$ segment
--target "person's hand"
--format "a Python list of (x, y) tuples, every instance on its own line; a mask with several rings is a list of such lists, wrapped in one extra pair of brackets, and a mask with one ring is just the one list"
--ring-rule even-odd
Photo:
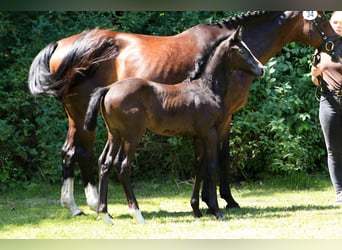
[(312, 78), (312, 82), (316, 85), (320, 84), (319, 83), (317, 76), (318, 77), (322, 73), (320, 68), (317, 64), (317, 66), (312, 66), (311, 71)]
[(311, 71), (311, 75), (316, 78), (317, 78), (317, 76), (321, 75), (321, 71), (320, 67), (316, 66), (312, 66)]

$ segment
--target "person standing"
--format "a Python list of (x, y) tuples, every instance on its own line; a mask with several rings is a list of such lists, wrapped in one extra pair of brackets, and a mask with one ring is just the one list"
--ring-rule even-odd
[[(324, 138), (327, 151), (327, 156), (328, 168), (331, 180), (336, 193), (336, 197), (335, 204), (342, 204), (342, 64), (333, 62), (328, 54), (322, 52), (319, 54), (320, 60), (317, 65), (313, 65), (311, 69), (312, 80), (314, 84), (322, 88), (322, 96), (320, 97), (319, 118)], [(335, 11), (332, 15), (330, 21), (332, 27), (338, 35), (342, 36), (342, 11)]]

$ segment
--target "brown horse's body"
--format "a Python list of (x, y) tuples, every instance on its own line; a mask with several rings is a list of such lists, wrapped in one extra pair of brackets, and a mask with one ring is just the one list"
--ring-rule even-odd
[(90, 100), (85, 120), (85, 128), (94, 131), (97, 119), (97, 112), (102, 99), (101, 112), (108, 130), (108, 139), (104, 151), (99, 159), (100, 177), (100, 201), (98, 210), (108, 223), (110, 217), (107, 213), (107, 197), (108, 181), (111, 170), (115, 164), (120, 181), (124, 188), (130, 209), (139, 221), (143, 221), (130, 183), (130, 163), (133, 159), (140, 140), (147, 129), (160, 135), (169, 136), (190, 136), (194, 138), (195, 153), (197, 162), (196, 175), (193, 194), (191, 199), (191, 203), (196, 217), (202, 217), (199, 207), (199, 188), (204, 175), (208, 175), (209, 193), (207, 204), (216, 217), (221, 220), (223, 216), (219, 210), (216, 193), (217, 152), (219, 140), (225, 132), (220, 125), (225, 119), (224, 99), (232, 70), (241, 70), (256, 76), (262, 76), (264, 72), (262, 64), (256, 59), (243, 42), (238, 39), (238, 30), (224, 40), (219, 39), (213, 46), (212, 55), (207, 55), (206, 60), (196, 71), (196, 79), (173, 85), (162, 84), (138, 78), (127, 78), (107, 87), (96, 89)]
[[(49, 93), (59, 97), (62, 101), (69, 119), (69, 128), (67, 137), (62, 150), (63, 170), (62, 204), (68, 207), (74, 216), (82, 212), (75, 205), (72, 191), (73, 183), (73, 173), (76, 162), (79, 164), (86, 190), (87, 200), (90, 207), (95, 209), (97, 198), (92, 166), (93, 148), (95, 141), (95, 132), (83, 131), (83, 120), (91, 91), (97, 87), (105, 86), (128, 77), (137, 77), (162, 83), (173, 84), (184, 80), (196, 61), (197, 55), (202, 51), (207, 49), (215, 39), (240, 25), (244, 28), (242, 39), (261, 62), (265, 63), (288, 43), (295, 41), (318, 48), (324, 41), (324, 36), (331, 37), (336, 35), (328, 21), (320, 16), (314, 20), (318, 24), (319, 30), (313, 21), (304, 20), (301, 11), (285, 11), (283, 12), (255, 13), (235, 17), (217, 24), (209, 25), (201, 24), (189, 29), (178, 35), (166, 37), (140, 35), (104, 30), (95, 30), (63, 39), (46, 47), (36, 58), (31, 66), (29, 81), (30, 90), (32, 94)], [(231, 194), (228, 182), (228, 137), (232, 115), (246, 103), (253, 77), (243, 72), (238, 71), (233, 73), (231, 80), (224, 102), (224, 106), (227, 114), (224, 126), (227, 135), (223, 138), (220, 150), (220, 189), (221, 197), (227, 201), (227, 207), (238, 207)], [(204, 184), (203, 200), (207, 200), (206, 189)], [(88, 57), (88, 51), (97, 50), (94, 54)], [(341, 56), (341, 49), (336, 53)]]

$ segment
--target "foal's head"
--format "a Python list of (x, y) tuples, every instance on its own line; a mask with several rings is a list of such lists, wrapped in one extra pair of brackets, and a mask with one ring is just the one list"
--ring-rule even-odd
[(240, 25), (227, 40), (227, 48), (226, 57), (227, 63), (231, 69), (239, 70), (244, 71), (253, 75), (254, 76), (260, 77), (264, 75), (264, 68), (262, 64), (254, 55), (247, 46), (241, 39), (241, 27)]

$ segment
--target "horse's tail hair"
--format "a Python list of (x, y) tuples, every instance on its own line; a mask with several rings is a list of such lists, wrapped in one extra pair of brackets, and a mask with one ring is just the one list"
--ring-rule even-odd
[(119, 52), (117, 42), (115, 38), (98, 29), (93, 29), (81, 33), (69, 48), (58, 68), (55, 72), (51, 73), (49, 67), (49, 61), (54, 51), (58, 45), (58, 41), (49, 45), (38, 54), (31, 65), (29, 77), (29, 87), (32, 94), (36, 95), (46, 93), (54, 96), (59, 99), (67, 92), (70, 87), (79, 83), (81, 79), (88, 77), (96, 71), (100, 63), (116, 57)]
[(108, 87), (97, 88), (94, 90), (92, 94), (90, 99), (85, 117), (84, 124), (84, 130), (91, 131), (95, 130), (97, 122), (97, 116), (100, 105), (101, 100), (103, 100), (103, 98), (109, 90), (111, 86), (106, 86)]
[(28, 82), (28, 86), (30, 91), (32, 95), (37, 95), (42, 93), (46, 93), (54, 95), (54, 92), (49, 89), (51, 89), (50, 85), (51, 83), (49, 63), (51, 56), (54, 52), (59, 43), (53, 42), (49, 44), (43, 49), (42, 49), (34, 59), (30, 67)]

